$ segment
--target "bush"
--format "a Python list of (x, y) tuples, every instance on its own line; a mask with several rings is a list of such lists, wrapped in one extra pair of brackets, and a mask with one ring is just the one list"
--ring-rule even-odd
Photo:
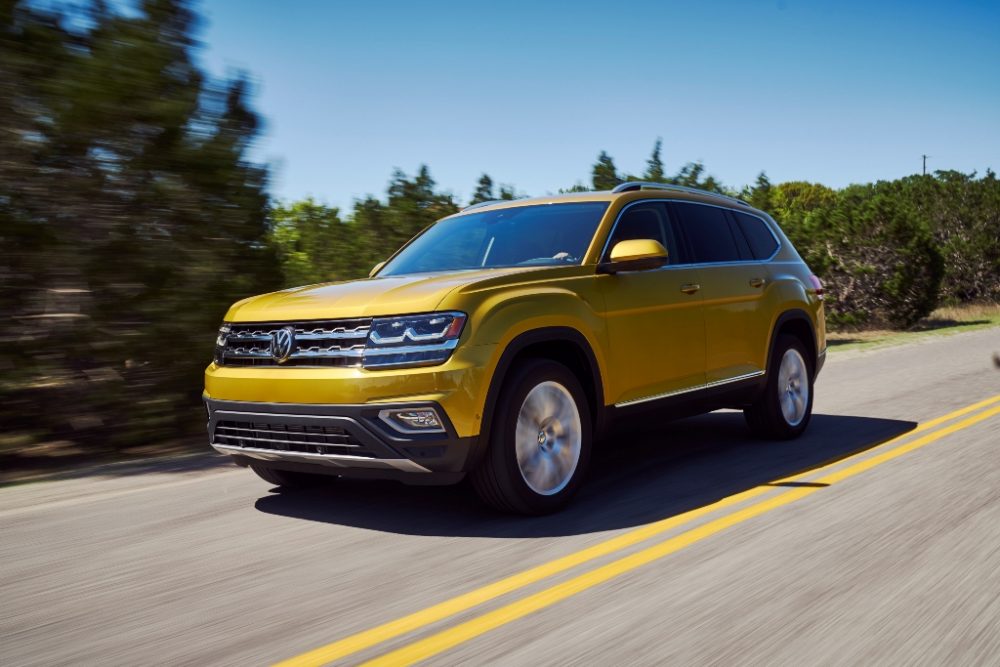
[[(888, 326), (894, 328), (909, 328), (937, 306), (944, 270), (944, 259), (924, 214), (911, 201), (899, 196), (897, 185), (890, 183), (879, 183), (874, 185), (855, 185), (835, 193), (831, 198), (810, 197), (811, 206), (803, 206), (796, 197), (785, 198), (785, 227), (797, 248), (816, 273), (828, 284), (828, 319), (833, 326)], [(794, 184), (796, 190), (802, 191), (801, 184)]]

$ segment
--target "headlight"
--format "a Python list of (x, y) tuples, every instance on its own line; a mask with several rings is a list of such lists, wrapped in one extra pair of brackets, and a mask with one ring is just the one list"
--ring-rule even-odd
[(223, 323), (219, 329), (216, 341), (214, 357), (214, 361), (217, 363), (222, 363), (222, 358), (224, 353), (224, 349), (227, 343), (227, 339), (231, 329), (229, 323)]
[(466, 315), (457, 311), (419, 315), (378, 318), (373, 320), (363, 355), (363, 367), (368, 368), (378, 368), (429, 365), (440, 364), (447, 360), (457, 345), (466, 320)]
[(216, 347), (224, 347), (226, 344), (228, 335), (231, 329), (229, 323), (223, 323), (220, 327), (218, 333), (216, 343)]

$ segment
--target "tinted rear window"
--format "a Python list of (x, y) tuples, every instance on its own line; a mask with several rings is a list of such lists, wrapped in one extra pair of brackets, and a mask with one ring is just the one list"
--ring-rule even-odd
[(757, 217), (737, 212), (732, 212), (749, 244), (754, 258), (760, 260), (767, 259), (773, 255), (778, 246), (777, 242), (764, 221)]
[(695, 262), (702, 263), (740, 261), (740, 255), (731, 233), (724, 209), (716, 207), (691, 203), (675, 203), (674, 207), (678, 214), (681, 227), (694, 255)]

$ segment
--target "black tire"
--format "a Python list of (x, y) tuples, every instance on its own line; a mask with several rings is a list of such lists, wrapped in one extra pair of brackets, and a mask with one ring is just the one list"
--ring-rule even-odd
[[(804, 343), (797, 337), (785, 334), (777, 337), (767, 372), (766, 387), (751, 406), (744, 409), (745, 419), (752, 432), (757, 436), (762, 438), (784, 440), (797, 438), (805, 431), (811, 418), (814, 393), (813, 386), (815, 373), (810, 355)], [(781, 401), (782, 390), (779, 386), (779, 377), (782, 361), (789, 350), (795, 350), (804, 362), (804, 367), (808, 392), (805, 402), (805, 413), (797, 423), (790, 423), (782, 410)]]
[[(577, 377), (562, 364), (542, 359), (532, 359), (516, 366), (505, 381), (496, 405), (487, 450), (481, 463), (470, 475), (470, 480), (479, 497), (487, 504), (503, 512), (531, 515), (539, 515), (557, 511), (566, 505), (579, 488), (589, 461), (592, 444), (592, 428), (590, 411), (585, 394)], [(555, 382), (570, 393), (579, 415), (580, 453), (570, 478), (561, 489), (549, 495), (538, 493), (529, 486), (517, 462), (515, 434), (519, 414), (529, 393), (544, 382)]]
[(257, 464), (250, 464), (251, 470), (264, 480), (271, 484), (287, 489), (307, 488), (321, 484), (326, 476), (306, 473), (280, 470)]

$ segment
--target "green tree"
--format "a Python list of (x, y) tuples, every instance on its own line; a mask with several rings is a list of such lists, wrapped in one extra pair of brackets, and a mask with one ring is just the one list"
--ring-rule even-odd
[(605, 151), (601, 151), (596, 162), (593, 167), (592, 172), (592, 185), (594, 190), (610, 190), (623, 181), (619, 176), (613, 160)]
[(15, 286), (21, 294), (5, 302), (0, 335), (13, 342), (2, 349), (0, 363), (9, 369), (0, 385), (5, 432), (80, 443), (95, 450), (147, 442), (197, 430), (202, 367), (211, 356), (215, 330), (230, 302), (279, 285), (276, 259), (267, 244), (267, 170), (249, 162), (247, 153), (260, 124), (247, 104), (248, 86), (242, 79), (217, 84), (207, 80), (194, 61), (193, 13), (178, 0), (147, 0), (125, 16), (95, 2), (82, 20), (22, 2), (5, 2), (0, 13), (0, 203), (3, 253), (15, 256), (10, 268), (0, 272), (1, 292)]
[(815, 184), (782, 184), (777, 187), (778, 195), (796, 193), (790, 199), (794, 204), (778, 205), (795, 224), (785, 224), (785, 228), (809, 264), (828, 284), (828, 317), (832, 325), (910, 327), (937, 307), (944, 270), (944, 259), (931, 234), (928, 222), (911, 200), (899, 196), (898, 184), (883, 182), (872, 185), (853, 185), (835, 193)]
[(761, 171), (758, 175), (754, 185), (744, 189), (743, 195), (747, 202), (757, 208), (768, 212), (772, 212), (772, 194), (773, 188), (771, 183), (765, 172)]
[(271, 209), (271, 226), (269, 239), (277, 254), (282, 267), (285, 285), (291, 286), (348, 279), (364, 275), (370, 268), (364, 258), (359, 256), (359, 235), (355, 226), (340, 219), (339, 210), (319, 204), (310, 198), (298, 202), (277, 205)]
[(457, 212), (459, 208), (451, 195), (434, 191), (435, 183), (426, 166), (421, 166), (416, 176), (412, 179), (399, 169), (394, 171), (387, 190), (387, 196), (384, 202), (371, 195), (356, 201), (348, 223), (353, 235), (353, 246), (349, 251), (359, 258), (359, 268), (345, 277), (352, 278), (363, 277), (373, 265), (386, 259), (411, 238), (438, 219)]
[(494, 184), (491, 178), (484, 172), (478, 181), (477, 185), (469, 204), (475, 204), (496, 199), (493, 190)]
[(390, 247), (394, 250), (441, 217), (457, 212), (459, 208), (453, 198), (449, 195), (435, 192), (434, 188), (436, 184), (426, 165), (421, 165), (415, 177), (411, 181), (402, 170), (395, 170), (389, 185), (387, 195), (387, 208), (388, 218), (387, 241)]
[(647, 162), (647, 167), (642, 180), (660, 183), (665, 182), (664, 166), (661, 158), (662, 138), (657, 138), (652, 152)]
[(683, 166), (673, 177), (664, 178), (665, 182), (731, 195), (736, 193), (731, 192), (724, 187), (714, 176), (706, 174), (704, 165), (700, 162), (689, 162)]
[(1000, 185), (991, 169), (982, 177), (950, 170), (936, 172), (931, 176), (911, 176), (894, 183), (898, 188), (897, 196), (910, 199), (928, 220), (931, 232), (945, 259), (945, 275), (942, 286), (942, 297), (951, 304), (972, 301), (1000, 301)]
[(704, 172), (704, 165), (700, 162), (689, 162), (683, 166), (673, 178), (673, 182), (677, 184), (689, 187), (697, 187), (701, 186), (701, 177)]

